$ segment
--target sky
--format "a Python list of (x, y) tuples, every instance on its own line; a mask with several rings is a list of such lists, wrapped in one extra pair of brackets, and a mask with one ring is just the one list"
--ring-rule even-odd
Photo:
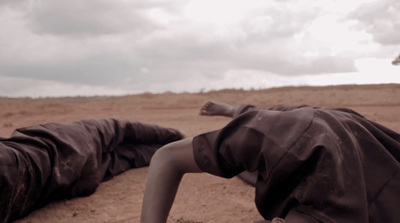
[(0, 97), (50, 97), (136, 94), (146, 92), (158, 93), (167, 92), (201, 92), (226, 88), (245, 89), (260, 89), (287, 86), (317, 86), (347, 84), (363, 84), (400, 83), (400, 67), (391, 63), (400, 53), (400, 1), (396, 0), (196, 0), (91, 0), (80, 1), (59, 0), (0, 0)]

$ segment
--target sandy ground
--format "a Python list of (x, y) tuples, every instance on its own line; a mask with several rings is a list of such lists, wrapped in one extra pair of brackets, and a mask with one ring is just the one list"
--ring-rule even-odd
[[(225, 125), (230, 119), (222, 117), (204, 117), (198, 115), (199, 109), (207, 100), (220, 101), (236, 105), (247, 103), (263, 106), (282, 104), (298, 105), (305, 104), (323, 107), (348, 107), (354, 109), (367, 117), (380, 123), (400, 133), (400, 85), (368, 85), (366, 86), (302, 87), (291, 87), (252, 91), (228, 90), (194, 94), (183, 93), (179, 94), (166, 93), (162, 94), (146, 94), (117, 97), (91, 97), (45, 98), (38, 99), (22, 98), (13, 99), (7, 98), (0, 98), (0, 137), (8, 137), (15, 128), (50, 122), (68, 122), (88, 118), (111, 118), (135, 120), (179, 129), (188, 136), (193, 136), (202, 132), (219, 128)], [(114, 223), (139, 222), (143, 194), (148, 168), (130, 170), (100, 185), (92, 196), (54, 202), (22, 219), (16, 222), (42, 223), (53, 222), (92, 222), (99, 223), (110, 222)], [(187, 223), (214, 222), (222, 223), (235, 222), (251, 222), (261, 219), (253, 203), (254, 195), (254, 189), (236, 178), (230, 179), (223, 179), (206, 174), (189, 174), (184, 177), (170, 215), (169, 222)]]

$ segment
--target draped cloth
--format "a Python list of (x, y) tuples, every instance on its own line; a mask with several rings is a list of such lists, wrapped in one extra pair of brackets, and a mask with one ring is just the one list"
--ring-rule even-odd
[(400, 205), (400, 135), (393, 131), (347, 108), (319, 108), (307, 106), (296, 107), (281, 105), (269, 108), (259, 108), (249, 105), (242, 105), (233, 120), (223, 128), (196, 136), (193, 140), (193, 150), (196, 162), (202, 170), (218, 176), (229, 178), (237, 175), (243, 171), (258, 172), (256, 187), (255, 203), (261, 215), (268, 221), (276, 217), (284, 218), (288, 213), (293, 211), (312, 219), (316, 222), (359, 223), (367, 222), (374, 223), (382, 222), (391, 223), (399, 222), (400, 216), (398, 209)]
[(175, 129), (161, 127), (156, 125), (111, 119), (90, 119), (67, 124), (53, 123), (18, 129), (7, 139), (0, 139), (0, 222), (8, 222), (24, 216), (34, 210), (55, 200), (90, 195), (95, 191), (100, 182), (107, 180), (118, 174), (131, 168), (142, 167), (148, 165), (152, 156), (157, 149), (163, 145), (182, 138), (181, 133)]

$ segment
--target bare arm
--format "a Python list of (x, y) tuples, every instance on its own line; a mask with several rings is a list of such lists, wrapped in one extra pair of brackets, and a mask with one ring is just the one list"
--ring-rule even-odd
[(188, 138), (183, 140), (171, 143), (163, 147), (156, 152), (151, 161), (143, 201), (141, 220), (142, 223), (157, 223), (166, 222), (168, 215), (173, 203), (180, 182), (183, 175), (190, 172), (201, 172), (194, 159), (192, 147), (192, 138)]

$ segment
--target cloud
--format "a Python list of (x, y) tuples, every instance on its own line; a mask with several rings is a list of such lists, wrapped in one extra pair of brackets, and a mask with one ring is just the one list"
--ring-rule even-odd
[[(230, 69), (244, 70), (249, 69), (273, 72), (283, 75), (290, 75), (315, 74), (327, 72), (347, 72), (355, 70), (350, 56), (339, 54), (333, 55), (330, 49), (323, 51), (317, 49), (318, 45), (326, 44), (314, 41), (309, 34), (304, 32), (321, 12), (317, 10), (304, 11), (298, 12), (284, 4), (279, 4), (274, 7), (266, 9), (246, 12), (242, 19), (231, 24), (222, 22), (222, 26), (219, 22), (209, 24), (209, 17), (204, 18), (206, 24), (197, 20), (202, 18), (195, 17), (195, 22), (190, 23), (191, 27), (187, 27), (185, 22), (179, 21), (173, 24), (167, 29), (161, 30), (148, 36), (137, 49), (141, 58), (145, 61), (154, 61), (153, 65), (160, 67), (166, 72), (173, 67), (179, 72), (178, 68), (184, 69), (189, 68), (212, 73), (216, 78), (220, 78), (223, 72)], [(309, 51), (317, 52), (315, 57), (311, 58)], [(296, 41), (296, 37), (303, 34), (302, 40)], [(152, 70), (158, 68), (152, 66)]]
[(400, 44), (400, 2), (396, 0), (375, 0), (366, 3), (362, 5), (349, 15), (349, 18), (358, 20), (360, 23), (359, 29), (364, 29), (368, 32), (373, 35), (375, 41), (381, 44), (386, 45), (396, 45)]
[[(66, 83), (87, 84), (99, 86), (110, 84), (132, 84), (136, 83), (149, 84), (156, 82), (164, 83), (173, 80), (189, 80), (201, 75), (216, 80), (222, 79), (225, 72), (229, 70), (254, 70), (292, 76), (306, 74), (350, 71), (354, 70), (351, 58), (340, 55), (332, 56), (329, 51), (318, 51), (315, 57), (310, 57), (307, 48), (316, 45), (306, 33), (297, 43), (294, 37), (307, 28), (321, 12), (317, 10), (298, 11), (289, 4), (273, 4), (268, 8), (260, 9), (254, 6), (245, 12), (236, 11), (241, 19), (225, 23), (207, 23), (199, 22), (185, 14), (184, 8), (178, 9), (175, 2), (152, 1), (146, 2), (137, 1), (133, 3), (122, 0), (111, 2), (103, 0), (97, 1), (92, 0), (83, 2), (34, 0), (25, 17), (21, 11), (10, 11), (10, 17), (18, 18), (7, 22), (6, 30), (10, 30), (3, 40), (8, 43), (3, 52), (0, 69), (0, 75), (6, 76), (36, 78), (40, 80), (61, 81)], [(148, 72), (141, 72), (145, 67)]]
[(71, 1), (65, 0), (54, 1), (36, 0), (30, 9), (28, 14), (28, 18), (31, 28), (36, 33), (43, 34), (62, 35), (79, 37), (135, 32), (141, 33), (144, 32), (149, 32), (160, 27), (147, 14), (150, 9), (157, 8), (162, 8), (168, 11), (174, 11), (173, 2), (167, 4), (165, 1), (129, 1), (117, 0), (113, 1), (101, 0)]
[(85, 38), (79, 39), (62, 38), (51, 35), (40, 35), (33, 33), (26, 29), (26, 22), (23, 15), (20, 11), (10, 9), (6, 9), (0, 16), (0, 20), (4, 32), (0, 32), (0, 44), (2, 49), (0, 52), (0, 76), (33, 78), (41, 80), (63, 81), (71, 83), (80, 83), (97, 85), (108, 83), (112, 83), (113, 78), (119, 78), (134, 70), (134, 64), (130, 64), (132, 59), (122, 51), (128, 46), (124, 43), (119, 41), (121, 37), (117, 36), (105, 37), (90, 39)]
[(13, 7), (20, 4), (25, 2), (25, 4), (27, 0), (4, 0), (0, 1), (0, 7)]
[(16, 64), (11, 65), (9, 64), (1, 64), (1, 68), (0, 70), (3, 76), (20, 77), (31, 77), (40, 80), (46, 80), (61, 81), (67, 83), (79, 83), (97, 85), (111, 84), (127, 75), (135, 70), (130, 61), (105, 55), (103, 56), (88, 58), (80, 60), (74, 60), (57, 63), (47, 64), (34, 63)]
[[(298, 81), (307, 75), (322, 76), (328, 73), (356, 72), (355, 60), (365, 56), (394, 57), (393, 49), (389, 49), (376, 42), (377, 35), (392, 37), (385, 31), (379, 32), (366, 25), (372, 15), (371, 9), (357, 8), (362, 0), (355, 0), (350, 3), (344, 0), (318, 2), (318, 1), (248, 1), (176, 0), (117, 0), (113, 1), (101, 0), (73, 1), (19, 0), (14, 1), (7, 0), (0, 3), (0, 21), (2, 28), (0, 35), (0, 77), (11, 78), (38, 85), (51, 83), (61, 89), (72, 89), (77, 86), (81, 89), (90, 89), (82, 86), (88, 86), (98, 89), (124, 89), (124, 93), (132, 90), (153, 91), (165, 91), (177, 89), (200, 89), (208, 86), (219, 87), (225, 83), (225, 87), (253, 84), (263, 77), (277, 79), (292, 83), (287, 78)], [(380, 11), (391, 10), (398, 10), (397, 5), (392, 9), (386, 2)], [(388, 18), (379, 15), (387, 21), (397, 16), (391, 13)], [(352, 17), (347, 15), (348, 11), (356, 9)], [(244, 79), (248, 76), (252, 76), (246, 83)]]

